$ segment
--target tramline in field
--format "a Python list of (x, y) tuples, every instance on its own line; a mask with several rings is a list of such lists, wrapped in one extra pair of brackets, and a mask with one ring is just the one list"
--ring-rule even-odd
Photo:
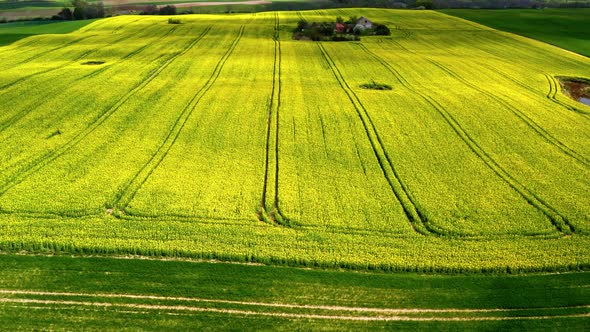
[[(564, 270), (588, 267), (590, 210), (590, 108), (567, 98), (561, 91), (556, 76), (590, 77), (590, 59), (557, 48), (435, 12), (350, 9), (227, 15), (182, 15), (180, 24), (169, 24), (166, 17), (115, 17), (95, 22), (71, 34), (29, 37), (4, 48), (0, 55), (0, 103), (5, 106), (0, 116), (0, 200), (0, 242), (4, 249), (185, 256), (308, 265), (405, 270)], [(392, 36), (364, 36), (360, 42), (318, 42), (290, 40), (298, 21), (319, 22), (358, 15), (389, 25)], [(361, 89), (362, 84), (380, 81), (393, 89), (381, 91)]]

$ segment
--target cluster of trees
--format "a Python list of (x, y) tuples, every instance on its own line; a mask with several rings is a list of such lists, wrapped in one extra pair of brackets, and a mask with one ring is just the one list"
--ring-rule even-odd
[(173, 5), (167, 5), (163, 7), (159, 8), (155, 5), (149, 5), (140, 13), (143, 15), (175, 15), (177, 14), (177, 10), (175, 6)]
[(69, 7), (65, 7), (56, 15), (52, 17), (52, 19), (61, 20), (80, 20), (97, 18), (101, 18), (105, 17), (105, 11), (104, 4), (100, 2), (93, 3), (91, 4), (83, 0), (75, 0), (71, 3), (75, 10), (72, 11)]
[[(366, 29), (355, 26), (359, 18), (355, 16), (351, 16), (347, 21), (342, 16), (338, 16), (335, 22), (330, 22), (310, 23), (304, 20), (300, 20), (293, 34), (293, 39), (301, 40), (302, 39), (307, 39), (315, 41), (359, 41), (361, 35), (390, 35), (391, 33), (388, 27), (384, 25), (376, 23), (372, 23), (372, 28)], [(338, 25), (343, 28), (339, 29), (338, 30)]]
[[(72, 4), (73, 10), (69, 7), (65, 7), (56, 15), (51, 18), (55, 20), (80, 20), (98, 18), (102, 18), (107, 15), (103, 2), (89, 3), (83, 0), (73, 0)], [(177, 11), (175, 5), (167, 5), (159, 8), (155, 5), (149, 5), (144, 7), (140, 14), (147, 15), (176, 15)]]

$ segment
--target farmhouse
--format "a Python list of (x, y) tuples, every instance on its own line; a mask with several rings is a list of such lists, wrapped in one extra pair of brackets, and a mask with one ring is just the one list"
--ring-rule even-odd
[(373, 22), (366, 18), (367, 17), (362, 16), (357, 20), (354, 28), (356, 29), (360, 29), (361, 31), (367, 29), (371, 29), (373, 26)]

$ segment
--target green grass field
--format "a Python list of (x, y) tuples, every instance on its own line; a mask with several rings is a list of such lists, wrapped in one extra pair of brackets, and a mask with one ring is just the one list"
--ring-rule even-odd
[(171, 330), (180, 329), (269, 330), (320, 329), (324, 330), (377, 329), (409, 330), (424, 329), (441, 331), (462, 330), (494, 331), (511, 329), (528, 330), (585, 330), (590, 312), (590, 273), (576, 273), (532, 275), (449, 275), (387, 274), (313, 270), (232, 264), (97, 258), (4, 256), (0, 257), (0, 323), (4, 329), (15, 330), (61, 329), (110, 330)]
[(590, 20), (587, 19), (590, 15), (590, 8), (578, 8), (576, 9), (511, 10), (443, 10), (444, 13), (459, 17), (485, 25), (493, 28), (518, 34), (546, 42), (583, 55), (590, 57)]
[[(4, 107), (0, 120), (0, 247), (7, 250), (176, 256), (294, 265), (408, 271), (543, 271), (587, 269), (590, 262), (590, 175), (590, 108), (564, 97), (556, 86), (554, 75), (590, 77), (590, 60), (545, 44), (486, 28), (436, 12), (353, 9), (330, 11), (184, 16), (180, 25), (167, 24), (167, 17), (118, 17), (97, 21), (71, 34), (34, 36), (1, 48), (0, 102)], [(301, 17), (311, 21), (333, 20), (337, 16), (363, 15), (392, 27), (391, 37), (364, 37), (362, 42), (316, 43), (291, 40), (291, 31)], [(374, 81), (393, 86), (391, 91), (365, 90), (359, 86)]]
[(0, 46), (7, 45), (21, 39), (42, 34), (66, 34), (77, 30), (93, 22), (95, 20), (85, 20), (81, 21), (54, 22), (48, 21), (36, 21), (16, 22), (0, 24)]

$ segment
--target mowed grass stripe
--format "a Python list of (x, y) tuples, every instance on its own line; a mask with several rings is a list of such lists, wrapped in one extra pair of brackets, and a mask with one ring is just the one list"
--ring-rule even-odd
[[(6, 89), (7, 89), (24, 81), (37, 76), (53, 72), (53, 71), (62, 70), (66, 67), (88, 57), (90, 55), (97, 52), (101, 48), (97, 48), (93, 43), (90, 48), (84, 51), (80, 54), (71, 60), (67, 61), (60, 65), (42, 70), (26, 75), (22, 76), (15, 80), (11, 82), (6, 83), (0, 86), (0, 93), (6, 93)], [(145, 35), (145, 30), (139, 30), (135, 32), (122, 35), (121, 37), (111, 42), (113, 44), (121, 43), (134, 37), (139, 33), (143, 31)], [(99, 42), (102, 38), (102, 36), (96, 35)], [(75, 46), (79, 43), (74, 43), (73, 46)], [(174, 28), (170, 30), (171, 33), (174, 29)], [(109, 46), (110, 45), (105, 45), (101, 47)], [(67, 55), (70, 52), (66, 52)]]
[[(47, 113), (46, 105), (59, 104), (62, 108), (55, 106), (65, 117), (77, 116), (85, 113), (73, 112), (71, 103), (65, 104), (69, 107), (64, 107), (63, 102), (64, 94), (76, 95), (90, 81), (86, 81), (92, 78), (99, 80), (107, 79), (115, 75), (120, 75), (122, 71), (126, 71), (128, 64), (127, 60), (131, 60), (154, 45), (146, 41), (139, 47), (117, 59), (96, 69), (91, 68), (89, 72), (74, 67), (70, 67), (76, 74), (81, 72), (82, 76), (70, 75), (74, 81), (62, 79), (55, 84), (51, 83), (56, 80), (56, 75), (48, 77), (46, 81), (29, 83), (27, 88), (22, 88), (20, 95), (28, 94), (30, 89), (37, 90), (38, 85), (50, 85), (52, 88), (45, 89), (46, 93), (34, 93), (32, 98), (28, 98), (27, 103), (10, 104), (10, 110), (17, 112), (9, 119), (9, 123), (0, 125), (0, 137), (4, 136), (2, 141), (5, 145), (7, 159), (3, 160), (0, 170), (2, 174), (8, 177), (36, 162), (28, 159), (44, 159), (47, 154), (52, 152), (41, 151), (39, 156), (39, 138), (34, 135), (18, 136), (18, 142), (14, 142), (14, 132), (25, 130), (40, 135), (39, 131), (48, 130), (38, 125), (40, 120), (56, 122), (63, 121), (63, 117), (55, 119), (55, 112)], [(139, 74), (148, 75), (151, 70), (152, 60), (150, 56), (148, 59), (140, 59), (140, 61), (146, 60), (147, 64), (140, 67)], [(151, 35), (160, 38), (166, 37), (169, 31), (161, 35), (155, 34), (152, 29), (147, 29), (142, 36), (147, 37)], [(19, 147), (23, 145), (31, 146), (25, 152)], [(12, 145), (8, 145), (7, 137), (13, 137)], [(1, 96), (5, 99), (19, 98), (17, 96)], [(109, 53), (112, 47), (102, 49), (102, 51)], [(113, 98), (119, 98), (125, 93), (115, 94)], [(56, 123), (57, 128), (64, 125)], [(95, 84), (100, 84), (101, 82), (91, 81)], [(44, 145), (45, 137), (40, 141)], [(137, 78), (142, 81), (145, 76)], [(14, 150), (19, 152), (13, 155)], [(0, 181), (5, 180), (0, 176)], [(57, 74), (57, 78), (63, 75)]]
[[(257, 15), (254, 23), (245, 27), (243, 35), (230, 56), (224, 64), (216, 83), (202, 97), (175, 143), (157, 168), (142, 186), (126, 209), (127, 216), (157, 220), (164, 216), (170, 216), (190, 222), (213, 222), (228, 223), (234, 221), (242, 224), (245, 219), (262, 227), (269, 226), (256, 223), (264, 177), (265, 145), (269, 99), (269, 94), (272, 89), (272, 72), (274, 56), (274, 44), (272, 40), (274, 15)], [(213, 38), (210, 48), (220, 56), (204, 57), (211, 69), (215, 68), (219, 60), (227, 50), (240, 25), (226, 27), (220, 32), (228, 41), (228, 46), (220, 48)], [(211, 73), (208, 69), (204, 83)], [(255, 51), (258, 57), (250, 57)], [(245, 18), (235, 22), (243, 23)]]
[[(213, 71), (212, 75), (202, 88), (195, 94), (187, 105), (181, 112), (165, 139), (158, 149), (144, 166), (139, 171), (131, 181), (118, 193), (113, 201), (109, 203), (109, 207), (116, 208), (121, 211), (125, 211), (126, 207), (149, 177), (160, 164), (175, 143), (183, 128), (200, 101), (215, 83), (219, 76), (227, 60), (231, 55), (242, 37), (245, 27), (242, 26), (230, 47), (221, 59)], [(190, 47), (182, 51), (180, 55), (186, 53)], [(195, 40), (191, 47), (197, 42)], [(205, 34), (204, 32), (199, 39)]]
[(389, 184), (396, 197), (401, 204), (408, 219), (415, 231), (421, 234), (427, 234), (431, 232), (412, 198), (407, 191), (398, 175), (392, 162), (385, 149), (377, 131), (371, 119), (359, 98), (350, 87), (321, 43), (317, 43), (318, 46), (329, 65), (332, 72), (342, 88), (346, 93), (350, 101), (356, 110), (366, 132), (367, 137), (371, 143), (375, 156), (383, 171), (383, 175), (387, 178)]
[[(12, 126), (30, 113), (35, 111), (35, 106), (39, 106), (42, 101), (47, 101), (47, 99), (58, 95), (70, 86), (77, 84), (102, 73), (118, 63), (119, 62), (106, 64), (87, 74), (77, 78), (70, 82), (62, 79), (58, 84), (53, 84), (41, 94), (35, 94), (35, 99), (30, 100), (32, 107), (25, 107), (19, 112), (10, 117), (0, 124), (0, 133)], [(36, 77), (39, 75), (50, 73), (57, 70), (65, 70), (69, 66), (77, 62), (91, 52), (86, 52), (80, 57), (63, 65), (34, 74), (23, 77), (14, 82), (7, 85), (6, 88), (23, 82), (30, 78)], [(152, 45), (148, 43), (123, 57), (119, 61), (124, 61), (143, 51)], [(55, 77), (48, 77), (46, 81), (38, 83), (34, 82), (31, 84), (34, 86), (43, 85), (55, 80)], [(174, 27), (160, 37), (164, 38), (174, 30)], [(119, 42), (124, 41), (130, 37), (124, 36)], [(95, 48), (92, 52), (96, 52), (100, 48)], [(60, 72), (56, 75), (60, 76)], [(147, 37), (149, 34), (145, 34)]]
[[(552, 207), (546, 203), (517, 180), (494, 160), (471, 136), (461, 125), (443, 106), (430, 96), (426, 95), (416, 88), (414, 92), (431, 105), (436, 110), (437, 110), (454, 131), (485, 164), (524, 198), (525, 200), (545, 214), (558, 230), (564, 234), (570, 234), (574, 232), (574, 228), (564, 216)], [(398, 81), (406, 86), (410, 85), (396, 69), (376, 54), (367, 48), (363, 46), (363, 50), (374, 58), (384, 66)]]
[[(156, 68), (149, 73), (143, 80), (139, 82), (128, 92), (107, 109), (106, 109), (92, 122), (83, 130), (62, 146), (42, 157), (37, 163), (28, 166), (28, 168), (17, 174), (0, 186), (0, 196), (4, 194), (11, 188), (21, 182), (33, 173), (38, 171), (65, 153), (80, 142), (97, 128), (124, 104), (128, 100), (135, 94), (146, 86), (156, 77), (173, 61), (179, 56), (179, 53), (174, 53), (166, 59)], [(191, 48), (201, 39), (207, 34), (210, 28), (206, 28), (200, 35), (185, 46), (182, 52)]]

